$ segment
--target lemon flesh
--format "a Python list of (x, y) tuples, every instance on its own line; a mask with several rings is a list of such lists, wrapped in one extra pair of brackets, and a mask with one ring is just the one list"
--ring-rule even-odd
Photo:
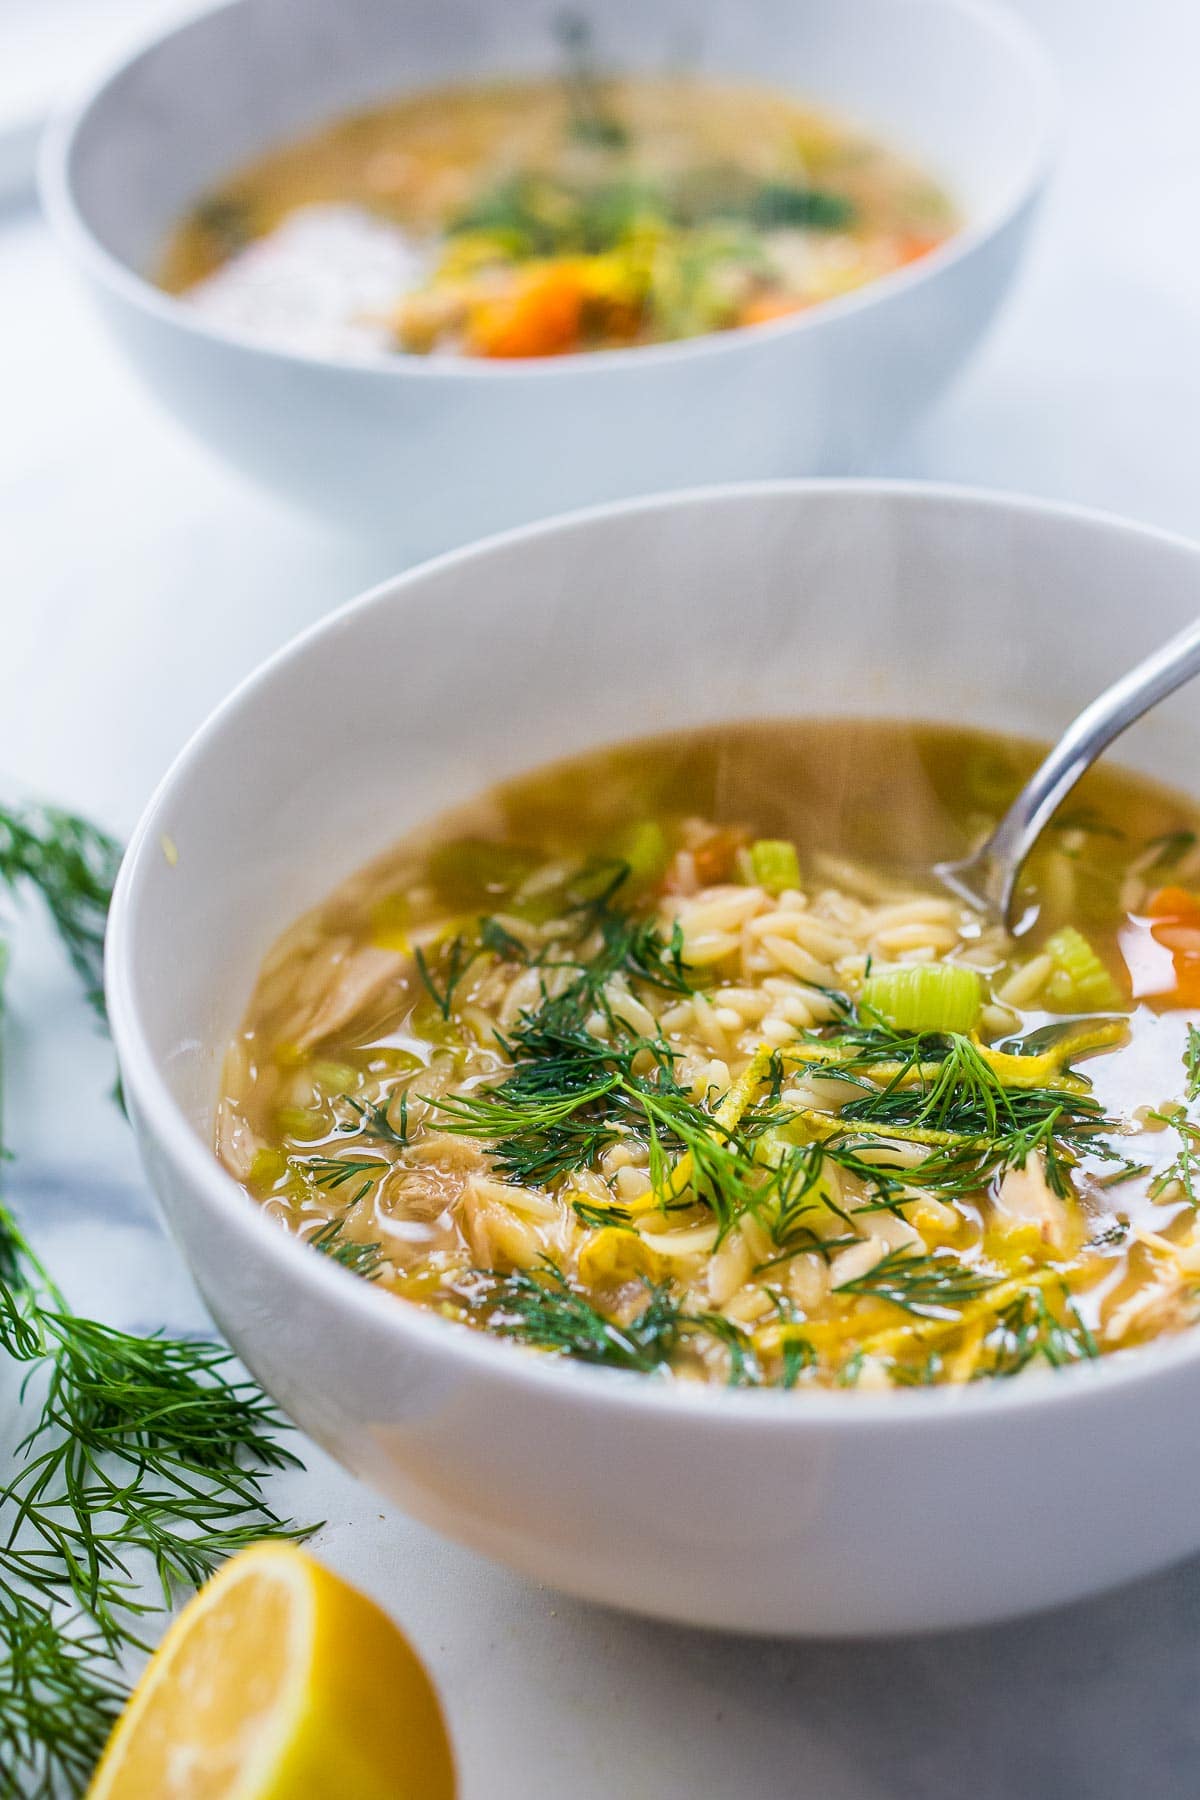
[(118, 1722), (89, 1791), (89, 1800), (324, 1800), (454, 1800), (455, 1780), (451, 1749), (438, 1698), (422, 1665), (398, 1627), (372, 1602), (297, 1548), (266, 1543), (241, 1552), (191, 1600), (171, 1627)]

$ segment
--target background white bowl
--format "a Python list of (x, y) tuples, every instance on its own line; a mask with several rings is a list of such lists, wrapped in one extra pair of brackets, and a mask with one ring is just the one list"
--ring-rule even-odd
[[(881, 1395), (697, 1392), (551, 1362), (454, 1326), (380, 1293), (285, 1234), (240, 1192), (209, 1149), (219, 1066), (264, 952), (282, 927), (351, 870), (426, 815), (538, 760), (625, 736), (759, 714), (917, 714), (1051, 736), (1107, 680), (1194, 615), (1200, 578), (1197, 547), (1099, 516), (944, 489), (820, 482), (705, 492), (590, 513), (455, 554), (389, 583), (306, 634), (239, 689), (185, 751), (147, 810), (121, 872), (107, 947), (110, 1014), (130, 1108), (154, 1189), (219, 1324), (284, 1410), (349, 1467), (438, 1529), (549, 1583), (636, 1610), (727, 1627), (816, 1634), (884, 1632), (967, 1624), (1073, 1598), (1197, 1549), (1200, 1442), (1190, 1424), (1200, 1408), (1200, 1335), (1190, 1334), (1094, 1366), (970, 1388)], [(1128, 735), (1124, 760), (1179, 783), (1198, 767), (1200, 711), (1181, 694)]]
[(168, 32), (105, 78), (48, 138), (43, 187), (49, 211), (131, 359), (163, 402), (225, 458), (305, 504), (381, 535), (413, 555), (565, 508), (694, 482), (852, 470), (877, 454), (936, 394), (983, 332), (1015, 268), (1048, 165), (1054, 89), (1040, 49), (1013, 18), (965, 0), (714, 0), (608, 0), (598, 12), (598, 50), (618, 67), (679, 67), (781, 83), (864, 122), (941, 174), (962, 203), (968, 225), (937, 253), (857, 293), (791, 320), (678, 345), (503, 365), (402, 356), (354, 361), (289, 354), (213, 326), (146, 280), (171, 225), (197, 196), (258, 151), (339, 112), (424, 83), (553, 67), (550, 0), (235, 0)]

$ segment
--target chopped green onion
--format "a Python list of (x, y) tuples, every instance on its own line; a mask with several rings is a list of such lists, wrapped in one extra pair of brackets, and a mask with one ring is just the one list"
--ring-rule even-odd
[(1048, 1009), (1064, 1011), (1095, 1011), (1122, 1005), (1122, 997), (1111, 974), (1087, 939), (1074, 926), (1065, 926), (1051, 935), (1044, 947), (1044, 953), (1051, 957), (1055, 968), (1045, 984), (1042, 996)]
[(862, 1007), (880, 1018), (896, 1031), (967, 1034), (977, 1023), (983, 1002), (982, 982), (977, 971), (961, 965), (927, 964), (902, 966), (867, 976), (859, 995)]
[(786, 889), (799, 887), (801, 877), (798, 855), (794, 844), (785, 840), (760, 839), (751, 845), (750, 856), (754, 880), (770, 894), (778, 895)]

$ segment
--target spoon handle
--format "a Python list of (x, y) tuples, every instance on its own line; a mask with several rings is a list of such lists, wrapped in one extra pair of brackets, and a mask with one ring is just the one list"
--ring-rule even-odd
[(988, 869), (989, 897), (1007, 919), (1020, 869), (1045, 825), (1084, 772), (1122, 732), (1160, 701), (1200, 673), (1200, 622), (1198, 618), (1106, 689), (1078, 715), (1014, 801), (986, 845), (980, 859)]

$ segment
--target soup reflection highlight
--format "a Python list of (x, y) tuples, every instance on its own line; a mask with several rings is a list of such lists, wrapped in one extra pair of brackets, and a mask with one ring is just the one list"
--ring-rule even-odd
[(1025, 873), (1022, 906), (1033, 927), (1015, 941), (941, 890), (931, 869), (982, 840), (1041, 754), (1021, 741), (911, 724), (824, 721), (733, 726), (593, 754), (504, 785), (398, 845), (289, 930), (270, 953), (225, 1068), (216, 1144), (223, 1163), (281, 1226), (401, 1300), (547, 1355), (659, 1376), (748, 1386), (876, 1388), (971, 1381), (1087, 1361), (1190, 1326), (1200, 1309), (1200, 843), (1191, 802), (1117, 769), (1093, 770), (1046, 833)]

